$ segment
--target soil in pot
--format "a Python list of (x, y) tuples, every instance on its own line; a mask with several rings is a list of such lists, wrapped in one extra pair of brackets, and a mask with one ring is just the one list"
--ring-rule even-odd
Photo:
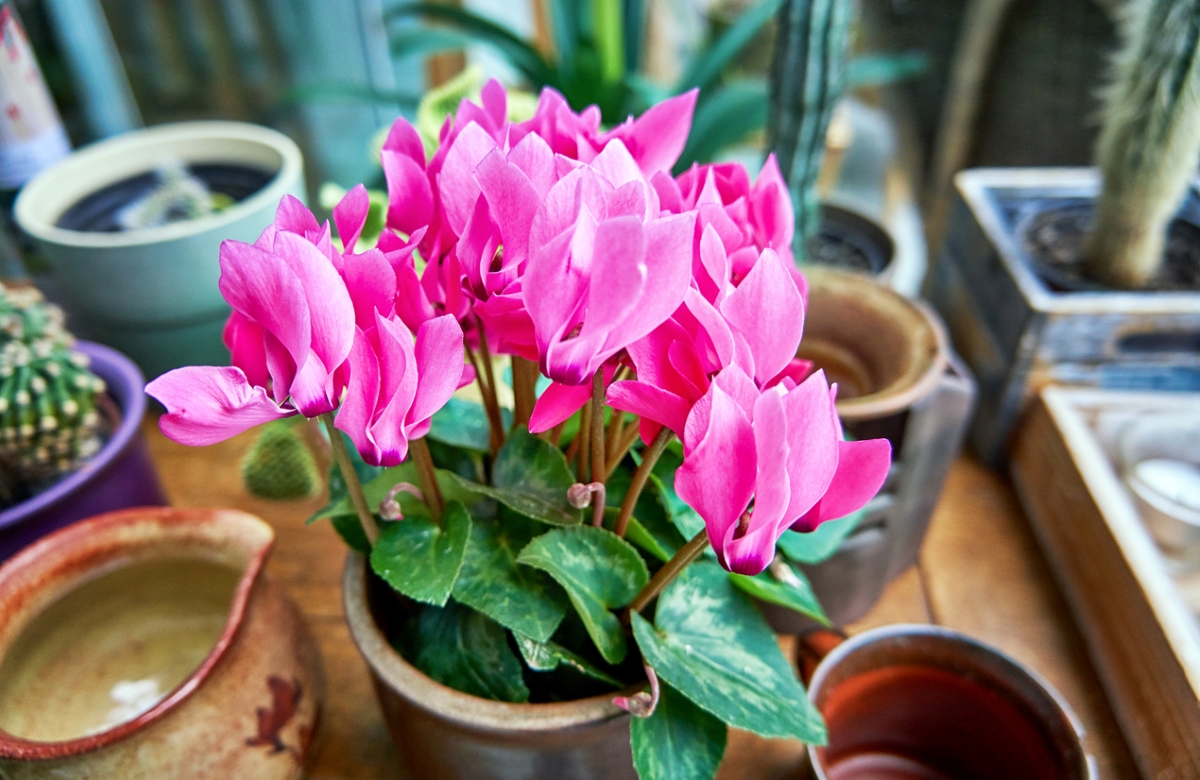
[[(155, 171), (149, 171), (104, 187), (84, 197), (65, 211), (56, 222), (56, 227), (85, 232), (120, 232), (127, 229), (128, 221), (125, 215), (129, 206), (148, 197), (162, 182), (162, 173)], [(213, 205), (226, 207), (250, 197), (264, 188), (276, 176), (276, 172), (246, 165), (230, 164), (195, 164), (183, 168), (188, 175), (201, 183), (213, 197)], [(190, 218), (186, 211), (169, 205), (160, 220), (164, 223), (184, 220)]]
[(43, 742), (67, 741), (98, 733), (131, 720), (154, 707), (202, 664), (223, 632), (241, 572), (227, 566), (195, 558), (172, 560), (155, 559), (121, 566), (75, 588), (39, 615), (22, 633), (0, 666), (0, 728), (16, 737)]
[[(1087, 277), (1084, 271), (1083, 249), (1094, 220), (1093, 202), (1086, 199), (1064, 199), (1041, 204), (1017, 226), (1022, 248), (1032, 262), (1033, 268), (1041, 280), (1056, 292), (1106, 291), (1111, 289)], [(1176, 218), (1169, 226), (1163, 266), (1158, 276), (1144, 289), (1148, 291), (1200, 291), (1200, 226), (1186, 219)]]
[(883, 273), (891, 262), (894, 250), (891, 240), (883, 229), (865, 217), (844, 209), (827, 205), (822, 208), (822, 219), (819, 232), (811, 238), (808, 246), (807, 263), (875, 276)]

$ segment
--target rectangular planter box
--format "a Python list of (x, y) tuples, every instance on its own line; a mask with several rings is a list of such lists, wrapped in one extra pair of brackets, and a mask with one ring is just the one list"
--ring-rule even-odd
[[(927, 282), (927, 294), (947, 322), (956, 348), (973, 372), (979, 385), (979, 403), (969, 436), (974, 449), (987, 462), (997, 467), (1006, 457), (1009, 436), (1025, 403), (1041, 386), (1058, 383), (1117, 389), (1200, 390), (1200, 293), (1150, 292), (1056, 292), (1034, 274), (1018, 234), (1018, 227), (1044, 204), (1092, 200), (1100, 187), (1096, 170), (1084, 168), (971, 169), (957, 174), (955, 201), (942, 253)], [(1193, 190), (1179, 215), (1200, 224), (1200, 201)]]
[(1194, 419), (1200, 415), (1200, 394), (1150, 393), (1049, 387), (1035, 399), (1014, 438), (1011, 472), (1015, 487), (1082, 632), (1117, 719), (1145, 778), (1200, 778), (1200, 632), (1195, 618), (1114, 467), (1114, 440), (1121, 424), (1142, 411), (1166, 412)]

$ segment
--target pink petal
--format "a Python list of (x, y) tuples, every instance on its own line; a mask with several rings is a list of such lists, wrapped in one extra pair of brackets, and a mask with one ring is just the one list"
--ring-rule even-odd
[(356, 328), (355, 336), (349, 361), (351, 369), (349, 383), (335, 419), (335, 427), (347, 434), (364, 460), (371, 465), (381, 465), (379, 449), (370, 434), (371, 424), (379, 398), (380, 376), (378, 360), (374, 346), (362, 330)]
[[(750, 502), (755, 487), (756, 455), (753, 426), (735, 402), (714, 385), (710, 390), (710, 408), (703, 436), (686, 455), (675, 477), (675, 488), (680, 498), (699, 513), (704, 520), (710, 541), (722, 562), (726, 541), (737, 526), (740, 517)], [(689, 416), (688, 427), (693, 425)]]
[(397, 152), (409, 158), (423, 167), (425, 162), (425, 152), (423, 143), (417, 130), (405, 119), (401, 117), (394, 122), (382, 148), (383, 150)]
[(278, 230), (294, 233), (302, 236), (311, 231), (319, 231), (319, 225), (313, 215), (300, 200), (290, 195), (284, 195), (277, 208), (274, 224)]
[(773, 529), (772, 549), (779, 535), (787, 528), (786, 517), (791, 495), (787, 467), (789, 453), (788, 440), (788, 429), (782, 391), (764, 392), (755, 403), (753, 419), (756, 443), (757, 471), (754, 508), (751, 519), (751, 528), (764, 527)]
[(159, 420), (161, 431), (173, 441), (190, 446), (202, 446), (220, 442), (259, 424), (295, 414), (292, 410), (281, 408), (270, 399), (263, 388), (249, 385), (242, 371), (235, 367), (190, 366), (170, 371), (149, 383), (145, 389), (147, 393), (161, 402), (168, 411)]
[(455, 139), (446, 156), (437, 181), (442, 204), (448, 223), (455, 234), (461, 235), (470, 216), (481, 191), (472, 174), (479, 164), (497, 145), (491, 136), (478, 124), (471, 122), (465, 126)]
[(423, 323), (417, 332), (414, 349), (418, 379), (417, 391), (405, 424), (410, 428), (424, 422), (445, 405), (459, 385), (464, 371), (463, 331), (452, 315), (444, 315)]
[(419, 381), (418, 371), (411, 334), (401, 323), (377, 317), (378, 352), (380, 371), (380, 399), (370, 432), (380, 451), (379, 465), (388, 466), (398, 465), (407, 454), (408, 444), (404, 423), (412, 407)]
[(823, 371), (818, 371), (784, 396), (789, 450), (787, 470), (792, 487), (791, 500), (786, 514), (790, 519), (802, 516), (824, 495), (837, 469), (839, 453), (837, 424), (828, 385)]
[(539, 433), (550, 429), (567, 419), (586, 404), (591, 397), (591, 384), (567, 385), (553, 380), (537, 399), (529, 425), (530, 432)]
[(771, 248), (783, 254), (785, 250), (789, 253), (794, 234), (794, 210), (790, 195), (773, 152), (767, 158), (751, 191), (750, 200), (750, 214), (756, 242), (763, 248)]
[(699, 90), (695, 89), (659, 103), (645, 112), (636, 120), (601, 136), (603, 144), (611, 138), (620, 138), (629, 149), (644, 175), (649, 176), (658, 171), (670, 171), (682, 152), (686, 143)]
[(773, 378), (794, 358), (802, 335), (804, 315), (803, 302), (787, 271), (783, 267), (774, 251), (766, 250), (739, 286), (721, 305), (721, 310), (731, 325), (737, 329), (746, 340), (754, 357), (755, 378), (761, 385)]
[(792, 530), (807, 532), (814, 530), (823, 522), (843, 517), (861, 508), (877, 494), (886, 479), (891, 461), (891, 444), (885, 439), (870, 440), (838, 443), (839, 456), (837, 470), (826, 492), (813, 507), (791, 526)]
[(223, 330), (223, 342), (230, 351), (232, 364), (244, 372), (250, 384), (265, 388), (270, 384), (271, 378), (267, 365), (264, 341), (265, 332), (261, 326), (238, 312), (234, 311), (230, 315)]
[(645, 420), (652, 420), (673, 430), (677, 436), (683, 436), (687, 418), (692, 406), (688, 400), (668, 391), (645, 382), (629, 380), (614, 382), (607, 390), (607, 403), (615, 409), (638, 415)]
[(408, 234), (429, 224), (433, 216), (434, 204), (432, 190), (424, 167), (406, 154), (385, 148), (381, 154), (381, 163), (387, 184), (389, 206), (386, 223), (389, 227)]
[(365, 331), (375, 326), (375, 313), (379, 312), (386, 318), (392, 316), (397, 288), (396, 272), (382, 253), (375, 248), (359, 255), (345, 257), (342, 273), (353, 307), (357, 326)]
[(534, 185), (521, 169), (507, 161), (499, 150), (494, 150), (486, 156), (475, 170), (474, 176), (490, 208), (491, 214), (503, 237), (504, 251), (503, 262), (505, 266), (515, 266), (524, 262), (526, 258), (531, 224), (542, 200)]
[(345, 195), (333, 209), (333, 218), (346, 253), (352, 253), (355, 245), (367, 220), (370, 204), (369, 196), (364, 185), (358, 184)]

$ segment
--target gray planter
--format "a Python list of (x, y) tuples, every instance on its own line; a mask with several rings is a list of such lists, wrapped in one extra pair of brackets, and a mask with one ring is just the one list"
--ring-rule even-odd
[[(1115, 389), (1200, 390), (1200, 292), (1059, 291), (1044, 282), (1034, 271), (1022, 244), (1021, 227), (1033, 216), (1051, 206), (1088, 203), (1098, 191), (1099, 178), (1094, 168), (1045, 169), (975, 169), (957, 174), (956, 197), (941, 258), (930, 274), (927, 293), (949, 326), (954, 344), (979, 382), (980, 404), (970, 431), (971, 444), (983, 460), (996, 467), (1005, 460), (1009, 436), (1027, 400), (1041, 386), (1058, 383)], [(1200, 225), (1200, 202), (1192, 191), (1178, 217)]]

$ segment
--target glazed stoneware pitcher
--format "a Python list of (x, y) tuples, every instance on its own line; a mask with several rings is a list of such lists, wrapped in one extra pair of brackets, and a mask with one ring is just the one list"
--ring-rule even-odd
[(233, 510), (140, 508), (100, 515), (46, 537), (0, 567), (0, 779), (15, 780), (30, 778), (175, 778), (255, 778), (259, 780), (289, 780), (301, 777), (322, 708), (323, 678), (315, 645), (295, 606), (262, 571), (275, 539), (272, 529), (257, 517)]

